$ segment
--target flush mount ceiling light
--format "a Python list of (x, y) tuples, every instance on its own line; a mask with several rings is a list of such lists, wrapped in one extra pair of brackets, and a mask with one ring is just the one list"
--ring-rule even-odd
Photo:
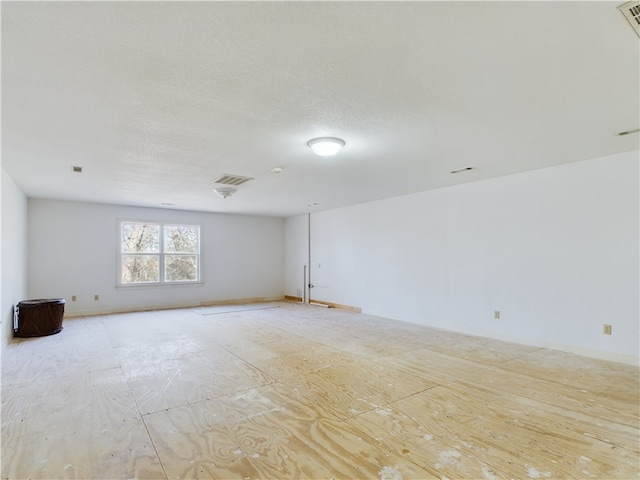
[(218, 188), (214, 189), (214, 192), (224, 199), (228, 198), (236, 192), (236, 189), (230, 188)]
[(308, 141), (307, 144), (312, 150), (315, 154), (324, 157), (328, 157), (333, 156), (339, 152), (341, 148), (345, 146), (345, 141), (339, 138), (333, 137), (319, 137)]

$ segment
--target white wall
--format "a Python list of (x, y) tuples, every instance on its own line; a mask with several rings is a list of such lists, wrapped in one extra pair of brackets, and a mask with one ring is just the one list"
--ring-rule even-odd
[[(30, 298), (62, 297), (66, 299), (65, 315), (117, 312), (136, 309), (187, 306), (232, 300), (265, 299), (283, 298), (284, 293), (284, 219), (221, 214), (35, 199), (29, 199), (28, 292)], [(118, 224), (119, 220), (138, 220), (158, 222), (171, 222), (201, 225), (203, 283), (197, 285), (116, 287)], [(76, 295), (77, 301), (71, 302), (72, 295)], [(99, 301), (94, 301), (95, 294), (99, 295)]]
[[(360, 307), (363, 312), (453, 330), (570, 351), (620, 361), (639, 362), (639, 178), (638, 151), (607, 157), (313, 214), (311, 218), (311, 262), (314, 299)], [(613, 325), (613, 335), (607, 337), (601, 332), (605, 323)], [(502, 312), (499, 320), (494, 319), (494, 309)], [(296, 225), (287, 223), (288, 230)]]
[(1, 286), (0, 347), (4, 348), (13, 336), (13, 308), (18, 302), (27, 299), (27, 198), (7, 173), (2, 170), (1, 175), (1, 266)]

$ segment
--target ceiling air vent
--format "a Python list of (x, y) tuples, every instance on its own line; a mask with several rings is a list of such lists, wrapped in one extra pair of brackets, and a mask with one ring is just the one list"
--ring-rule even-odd
[(238, 186), (249, 181), (254, 179), (250, 177), (246, 177), (235, 175), (227, 174), (223, 174), (214, 181), (214, 183), (228, 185)]
[(633, 1), (627, 2), (617, 7), (622, 14), (626, 19), (631, 26), (640, 38), (640, 1)]

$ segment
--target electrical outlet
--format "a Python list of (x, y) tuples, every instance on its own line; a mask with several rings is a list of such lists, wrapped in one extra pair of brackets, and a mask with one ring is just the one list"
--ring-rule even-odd
[(494, 310), (494, 319), (500, 319), (500, 311), (496, 310), (495, 312)]
[(99, 301), (99, 295), (97, 294), (95, 295), (94, 296), (94, 301)]
[(72, 295), (71, 300), (73, 302), (75, 302), (77, 299), (76, 295)]
[(612, 333), (612, 326), (608, 324), (604, 324), (603, 329), (603, 333), (606, 335), (611, 335)]

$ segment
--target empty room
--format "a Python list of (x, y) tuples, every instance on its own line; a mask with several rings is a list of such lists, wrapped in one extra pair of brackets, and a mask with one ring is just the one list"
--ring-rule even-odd
[(637, 1), (509, 2), (291, 1), (1, 2), (1, 167), (0, 277), (1, 415), (0, 472), (1, 479), (564, 479), (636, 479), (640, 478), (640, 6)]

